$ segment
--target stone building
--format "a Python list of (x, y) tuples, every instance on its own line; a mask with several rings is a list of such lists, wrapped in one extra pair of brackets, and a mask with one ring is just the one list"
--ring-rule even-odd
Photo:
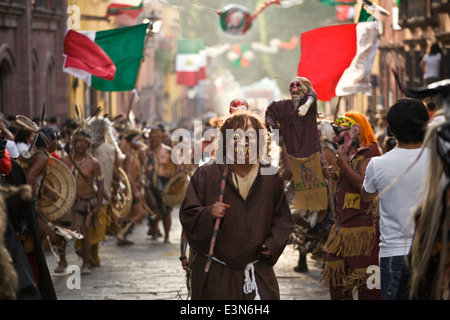
[(450, 0), (380, 0), (379, 5), (386, 9), (392, 14), (388, 17), (382, 16), (380, 20), (382, 25), (380, 37), (379, 56), (380, 89), (384, 109), (388, 109), (397, 99), (404, 96), (395, 81), (392, 69), (397, 70), (401, 82), (410, 87), (417, 87), (424, 86), (423, 74), (419, 63), (433, 42), (438, 42), (443, 52), (443, 62), (441, 68), (441, 78), (450, 78)]
[(0, 0), (0, 111), (6, 116), (21, 114), (31, 118), (40, 117), (44, 103), (46, 117), (56, 116), (63, 120), (68, 116), (67, 105), (69, 91), (67, 75), (62, 72), (63, 56), (63, 40), (66, 29), (66, 1), (56, 0)]

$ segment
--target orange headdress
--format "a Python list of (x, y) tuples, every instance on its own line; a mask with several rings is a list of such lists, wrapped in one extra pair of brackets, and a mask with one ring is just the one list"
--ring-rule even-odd
[(355, 111), (351, 110), (353, 111), (346, 112), (344, 116), (352, 118), (360, 127), (361, 128), (360, 132), (362, 140), (362, 142), (365, 146), (369, 146), (375, 143), (377, 143), (377, 140), (373, 131), (367, 119), (366, 118), (362, 113)]

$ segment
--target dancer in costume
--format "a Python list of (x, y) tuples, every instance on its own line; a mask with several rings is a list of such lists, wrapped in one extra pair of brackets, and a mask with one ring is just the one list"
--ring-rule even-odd
[(150, 226), (148, 233), (155, 241), (160, 233), (158, 223), (162, 221), (164, 232), (164, 242), (168, 244), (171, 225), (172, 222), (171, 217), (172, 207), (165, 204), (163, 200), (163, 190), (172, 177), (180, 170), (172, 161), (171, 154), (172, 149), (168, 146), (162, 143), (163, 133), (158, 127), (150, 131), (149, 138), (150, 145), (147, 152), (146, 168), (146, 172), (148, 184), (146, 191), (147, 200), (153, 212), (157, 212), (157, 218), (149, 221)]
[(124, 143), (125, 143), (123, 151), (127, 150), (123, 166), (130, 183), (133, 197), (131, 210), (127, 217), (123, 219), (124, 225), (118, 233), (117, 236), (117, 246), (134, 244), (135, 243), (127, 238), (132, 232), (136, 224), (142, 223), (143, 219), (150, 217), (154, 214), (150, 208), (146, 204), (144, 183), (142, 183), (145, 170), (144, 165), (145, 157), (142, 150), (141, 131), (136, 128), (130, 128), (125, 131), (124, 138)]
[[(122, 153), (115, 140), (112, 131), (112, 126), (111, 122), (108, 118), (96, 117), (89, 122), (90, 133), (92, 137), (91, 150), (94, 157), (98, 160), (103, 178), (104, 191), (102, 205), (97, 218), (93, 223), (93, 227), (90, 231), (91, 257), (91, 266), (98, 267), (101, 265), (99, 254), (99, 244), (104, 238), (108, 229), (118, 230), (118, 226), (112, 211), (112, 201), (117, 200), (117, 196), (119, 180), (119, 160), (125, 157)], [(78, 238), (75, 243), (75, 249), (81, 256), (82, 248), (82, 241)]]
[[(271, 165), (261, 163), (259, 156), (261, 149), (266, 147), (267, 141), (258, 141), (258, 132), (265, 129), (263, 123), (255, 116), (248, 112), (238, 112), (227, 118), (220, 129), (221, 135), (218, 145), (223, 151), (223, 157), (210, 162), (198, 168), (193, 175), (185, 198), (180, 208), (180, 220), (190, 246), (195, 252), (195, 257), (191, 263), (192, 271), (192, 299), (223, 299), (227, 300), (238, 299), (246, 300), (255, 299), (280, 299), (279, 290), (273, 267), (282, 253), (294, 226), (284, 191), (283, 184), (275, 168), (275, 174), (267, 174), (266, 169)], [(216, 218), (220, 221), (212, 257), (208, 260)], [(227, 136), (227, 129), (235, 130), (233, 134)], [(211, 263), (207, 273), (205, 272), (207, 261)]]
[[(82, 256), (82, 260), (81, 274), (88, 274), (91, 272), (90, 263), (91, 255), (90, 230), (98, 218), (98, 214), (101, 208), (104, 190), (103, 189), (103, 180), (104, 180), (98, 160), (89, 154), (88, 150), (91, 144), (91, 137), (87, 129), (82, 126), (74, 132), (71, 139), (73, 147), (70, 153), (61, 159), (64, 164), (71, 169), (76, 180), (76, 198), (70, 212), (72, 220), (71, 228), (79, 232), (83, 236), (81, 252)], [(63, 272), (67, 266), (67, 261), (65, 255), (66, 245), (65, 240), (58, 248), (60, 260), (55, 272)]]
[(336, 179), (335, 208), (337, 219), (330, 232), (326, 245), (327, 259), (322, 276), (323, 284), (329, 286), (331, 299), (381, 299), (380, 289), (369, 289), (366, 284), (368, 276), (367, 269), (370, 265), (378, 266), (378, 246), (379, 232), (377, 211), (373, 201), (362, 201), (361, 196), (361, 189), (365, 175), (366, 168), (371, 158), (381, 154), (372, 129), (363, 114), (356, 112), (348, 112), (336, 120), (337, 132), (336, 141), (338, 142), (337, 161), (339, 168), (337, 172), (330, 166), (323, 168), (327, 177), (332, 177)]

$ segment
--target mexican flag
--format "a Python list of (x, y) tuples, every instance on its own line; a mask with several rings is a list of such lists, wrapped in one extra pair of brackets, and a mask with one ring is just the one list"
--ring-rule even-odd
[(326, 5), (329, 6), (344, 5), (353, 6), (358, 2), (354, 0), (320, 0), (321, 3)]
[(301, 55), (298, 67), (298, 75), (308, 78), (311, 82), (318, 96), (318, 100), (328, 101), (335, 96), (343, 96), (361, 92), (371, 95), (370, 75), (373, 63), (379, 43), (378, 33), (379, 23), (362, 8), (361, 17), (366, 17), (356, 24), (346, 24), (324, 27), (312, 30), (301, 35)]
[(143, 10), (143, 0), (112, 0), (109, 5), (107, 9), (107, 17), (116, 15), (125, 14), (129, 16), (134, 19), (136, 19)]
[(66, 34), (64, 41), (64, 53), (65, 61), (63, 67), (63, 71), (83, 80), (90, 86), (101, 91), (124, 91), (134, 89), (135, 84), (138, 72), (143, 56), (145, 38), (148, 24), (135, 25), (135, 26), (119, 28), (103, 31), (79, 31), (69, 30)]
[(207, 60), (204, 42), (203, 39), (182, 39), (177, 41), (178, 50), (176, 58), (177, 85), (193, 86), (197, 85), (200, 80), (206, 79), (206, 66)]

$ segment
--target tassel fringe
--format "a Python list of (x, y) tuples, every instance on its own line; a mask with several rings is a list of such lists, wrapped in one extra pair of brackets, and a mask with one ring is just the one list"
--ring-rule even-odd
[(327, 261), (323, 270), (322, 277), (320, 281), (322, 282), (324, 286), (328, 286), (330, 283), (335, 287), (342, 286), (344, 282), (345, 272), (345, 264), (344, 260), (337, 260), (335, 261)]
[(366, 227), (350, 227), (352, 228), (340, 227), (338, 231), (334, 224), (325, 245), (325, 249), (327, 252), (337, 256), (344, 257), (367, 256), (371, 254), (375, 240), (376, 232), (374, 226)]

